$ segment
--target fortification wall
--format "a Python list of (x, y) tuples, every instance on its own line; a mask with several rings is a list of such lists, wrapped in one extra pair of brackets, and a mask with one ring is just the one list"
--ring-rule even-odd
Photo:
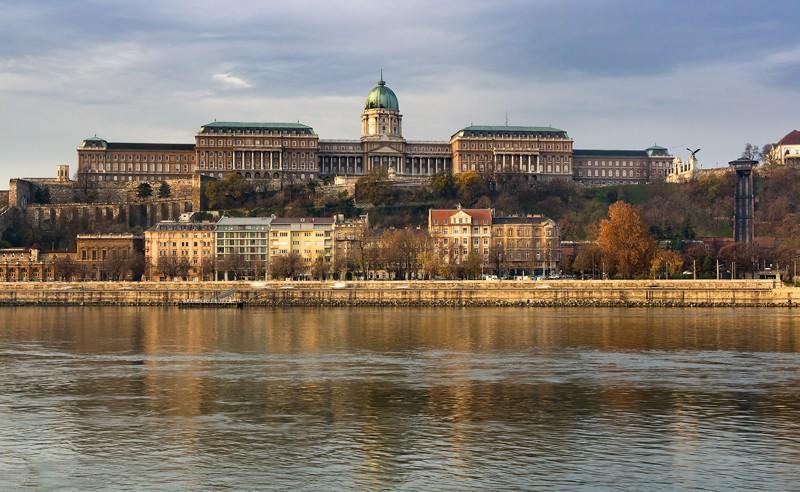
[[(16, 192), (17, 196), (25, 196), (27, 200), (25, 204), (33, 202), (33, 193), (36, 188), (48, 188), (50, 197), (50, 204), (69, 204), (86, 201), (84, 197), (88, 194), (94, 195), (94, 202), (105, 203), (139, 202), (144, 201), (137, 196), (137, 188), (141, 182), (137, 181), (113, 182), (103, 181), (86, 184), (78, 181), (63, 181), (51, 178), (25, 178), (11, 181), (11, 190)], [(191, 200), (194, 193), (195, 180), (191, 178), (184, 179), (171, 179), (163, 181), (169, 184), (171, 193), (169, 198), (178, 199), (186, 198)], [(149, 181), (155, 196), (162, 181)], [(25, 206), (16, 204), (22, 208)]]
[(191, 197), (186, 198), (172, 198), (133, 202), (111, 203), (77, 203), (61, 204), (29, 205), (23, 211), (25, 221), (33, 227), (48, 229), (71, 226), (72, 229), (100, 232), (109, 232), (116, 228), (112, 225), (119, 225), (123, 228), (136, 227), (149, 227), (162, 220), (175, 220), (182, 213), (195, 211)]
[(486, 282), (482, 281), (447, 282), (422, 281), (414, 282), (222, 282), (160, 283), (156, 282), (32, 283), (7, 283), (0, 290), (0, 304), (11, 305), (179, 305), (183, 302), (210, 300), (224, 291), (234, 290), (232, 298), (245, 305), (262, 306), (358, 306), (362, 305), (399, 306), (614, 306), (649, 307), (664, 306), (687, 307), (742, 307), (747, 306), (794, 307), (800, 297), (800, 289), (783, 287), (771, 281), (745, 280), (739, 281), (627, 281)]

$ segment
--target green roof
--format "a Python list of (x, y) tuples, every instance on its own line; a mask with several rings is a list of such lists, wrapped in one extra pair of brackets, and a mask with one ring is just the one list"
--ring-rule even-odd
[(200, 128), (220, 128), (245, 129), (298, 130), (306, 130), (313, 131), (312, 127), (299, 123), (271, 122), (225, 122), (215, 121), (204, 125)]
[(549, 132), (564, 132), (564, 130), (548, 126), (547, 127), (529, 126), (485, 125), (472, 125), (463, 129), (463, 131), (495, 132), (515, 132), (519, 133), (526, 132), (534, 132), (538, 133)]
[(668, 150), (667, 148), (660, 146), (654, 144), (653, 146), (647, 148), (646, 150)]
[(463, 132), (488, 133), (547, 133), (562, 134), (567, 137), (567, 132), (564, 130), (548, 126), (547, 127), (535, 126), (519, 126), (497, 125), (472, 125), (459, 130), (454, 136)]
[(374, 109), (378, 108), (383, 109), (387, 109), (395, 111), (399, 111), (399, 105), (398, 100), (394, 92), (390, 88), (386, 86), (382, 76), (378, 83), (370, 92), (367, 97), (365, 105), (365, 109)]

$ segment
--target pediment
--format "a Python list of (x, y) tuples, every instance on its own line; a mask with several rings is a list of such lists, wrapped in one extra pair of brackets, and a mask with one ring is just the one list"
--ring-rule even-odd
[(369, 152), (371, 154), (394, 154), (394, 155), (403, 153), (399, 150), (389, 145), (384, 145), (375, 149), (374, 149)]

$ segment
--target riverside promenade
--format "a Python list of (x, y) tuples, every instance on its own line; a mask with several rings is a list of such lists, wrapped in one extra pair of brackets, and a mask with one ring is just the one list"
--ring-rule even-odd
[(83, 282), (77, 283), (55, 282), (0, 283), (0, 305), (161, 306), (484, 306), (533, 306), (728, 307), (795, 307), (800, 299), (800, 288), (787, 287), (771, 280), (616, 280), (596, 281), (555, 280), (551, 281), (430, 281), (272, 282)]

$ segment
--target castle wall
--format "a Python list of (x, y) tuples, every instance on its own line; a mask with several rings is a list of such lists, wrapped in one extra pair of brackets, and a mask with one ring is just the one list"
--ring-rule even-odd
[(33, 227), (45, 229), (68, 228), (75, 230), (103, 232), (136, 227), (149, 227), (162, 220), (176, 220), (182, 213), (196, 211), (190, 198), (179, 198), (159, 199), (145, 202), (101, 203), (38, 204), (34, 205), (28, 205), (23, 211), (26, 222)]

